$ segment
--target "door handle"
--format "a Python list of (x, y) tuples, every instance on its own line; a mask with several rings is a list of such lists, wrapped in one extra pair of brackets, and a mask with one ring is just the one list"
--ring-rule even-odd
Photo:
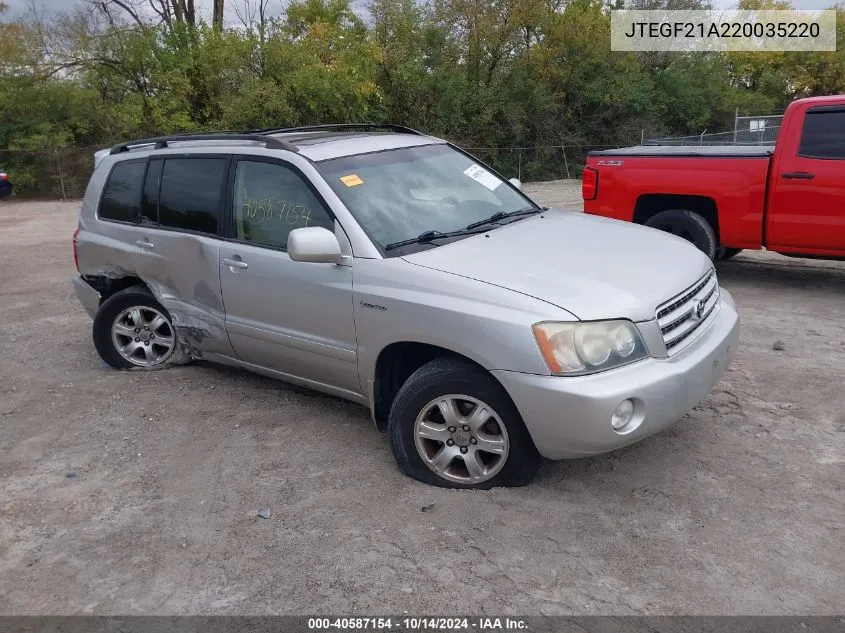
[(148, 250), (154, 248), (154, 244), (151, 242), (145, 239), (140, 239), (135, 242), (137, 246)]
[(794, 172), (790, 173), (783, 173), (781, 178), (788, 179), (807, 180), (811, 180), (815, 178), (815, 174), (810, 173), (806, 172)]
[(233, 269), (248, 269), (248, 264), (242, 260), (239, 256), (233, 256), (238, 259), (232, 258), (223, 258), (222, 260), (223, 264)]

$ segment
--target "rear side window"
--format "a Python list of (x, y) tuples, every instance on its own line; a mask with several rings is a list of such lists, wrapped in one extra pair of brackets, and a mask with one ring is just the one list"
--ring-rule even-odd
[(809, 110), (805, 117), (799, 151), (799, 156), (832, 159), (845, 159), (845, 111), (815, 111)]
[(146, 161), (119, 162), (113, 167), (103, 192), (99, 207), (98, 216), (103, 219), (113, 220), (136, 223), (139, 217), (141, 198), (141, 190), (144, 178), (146, 166)]
[[(158, 212), (158, 220), (161, 226), (211, 234), (217, 234), (222, 214), (222, 201), (228, 158), (175, 158), (165, 160), (161, 176)], [(150, 211), (145, 208), (145, 215)]]

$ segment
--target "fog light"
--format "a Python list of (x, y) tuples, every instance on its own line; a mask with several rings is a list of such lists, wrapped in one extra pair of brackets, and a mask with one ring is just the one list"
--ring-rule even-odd
[(614, 430), (619, 431), (625, 427), (632, 419), (634, 412), (634, 404), (632, 400), (626, 399), (617, 406), (611, 417), (611, 424)]

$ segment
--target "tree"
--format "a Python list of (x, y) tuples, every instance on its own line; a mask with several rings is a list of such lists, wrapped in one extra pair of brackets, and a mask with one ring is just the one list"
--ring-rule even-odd
[(222, 31), (223, 27), (224, 11), (224, 0), (212, 0), (213, 4), (212, 24), (217, 31)]
[[(21, 192), (54, 194), (60, 181), (67, 191), (81, 191), (91, 164), (89, 148), (77, 153), (62, 148), (104, 146), (127, 138), (193, 130), (244, 129), (331, 122), (381, 121), (403, 123), (472, 147), (501, 169), (531, 178), (561, 177), (564, 160), (581, 162), (588, 147), (637, 143), (644, 129), (655, 136), (731, 129), (735, 109), (760, 114), (784, 107), (793, 97), (845, 91), (845, 53), (610, 53), (609, 48), (609, 8), (626, 5), (624, 0), (370, 0), (366, 22), (347, 0), (292, 0), (283, 13), (275, 16), (273, 0), (231, 0), (242, 28), (223, 23), (224, 2), (211, 0), (195, 7), (194, 0), (91, 0), (79, 9), (48, 15), (35, 9), (13, 21), (0, 9), (0, 151)], [(677, 8), (704, 5), (701, 0), (628, 0), (628, 5)], [(745, 8), (777, 6), (778, 0), (741, 0)], [(839, 8), (838, 39), (845, 42), (845, 13)], [(77, 181), (69, 182), (66, 167), (73, 163)]]

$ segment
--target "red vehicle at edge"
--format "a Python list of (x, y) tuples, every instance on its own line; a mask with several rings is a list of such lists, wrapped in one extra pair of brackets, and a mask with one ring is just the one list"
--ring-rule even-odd
[(582, 193), (586, 213), (633, 222), (668, 231), (691, 241), (712, 258), (729, 258), (743, 249), (766, 249), (786, 255), (836, 259), (845, 259), (845, 95), (799, 99), (788, 105), (776, 146), (647, 146), (590, 152), (582, 178)]

